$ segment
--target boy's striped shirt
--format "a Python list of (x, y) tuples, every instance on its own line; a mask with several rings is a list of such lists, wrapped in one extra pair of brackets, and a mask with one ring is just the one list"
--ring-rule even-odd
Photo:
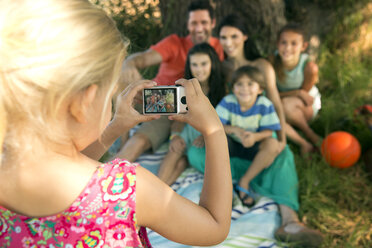
[(272, 103), (269, 99), (264, 96), (258, 96), (255, 103), (249, 110), (242, 112), (240, 106), (239, 102), (234, 94), (229, 94), (223, 98), (216, 108), (217, 113), (220, 118), (221, 122), (225, 125), (237, 126), (251, 132), (259, 132), (263, 130), (270, 130), (275, 131), (281, 129), (280, 122), (278, 116)]

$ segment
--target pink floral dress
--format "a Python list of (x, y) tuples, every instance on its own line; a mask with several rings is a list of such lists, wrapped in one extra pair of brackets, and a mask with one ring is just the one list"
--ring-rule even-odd
[(95, 247), (106, 248), (129, 247), (151, 247), (147, 237), (146, 229), (142, 227), (138, 230), (136, 223), (135, 210), (135, 206), (136, 173), (135, 169), (137, 165), (124, 160), (116, 159), (108, 163), (103, 164), (99, 167), (84, 190), (68, 209), (56, 215), (38, 218), (29, 217), (17, 214), (0, 206), (0, 247), (33, 248), (55, 248), (59, 247), (70, 248), (90, 248)]

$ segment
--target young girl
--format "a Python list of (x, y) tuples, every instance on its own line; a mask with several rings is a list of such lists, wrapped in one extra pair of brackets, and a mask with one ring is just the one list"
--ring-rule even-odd
[[(226, 92), (225, 86), (221, 69), (221, 63), (218, 56), (213, 47), (206, 43), (201, 43), (191, 48), (188, 54), (185, 67), (185, 79), (197, 78), (200, 83), (203, 92), (209, 99), (213, 106), (216, 106), (219, 101), (225, 96)], [(172, 184), (187, 166), (187, 160), (185, 156), (183, 156), (184, 150), (193, 145), (200, 147), (204, 147), (204, 141), (202, 135), (190, 126), (186, 125), (181, 133), (171, 133), (171, 139), (170, 148), (161, 165), (158, 174), (159, 178), (169, 185)]]
[[(287, 122), (285, 130), (288, 137), (297, 144), (300, 145), (302, 154), (305, 154), (313, 150), (313, 145), (319, 145), (320, 138), (310, 127), (308, 123), (318, 112), (321, 106), (320, 94), (315, 84), (318, 83), (318, 66), (313, 62), (309, 60), (309, 55), (305, 53), (308, 43), (306, 40), (306, 36), (302, 28), (296, 24), (288, 24), (278, 32), (277, 51), (273, 63), (277, 78), (277, 85), (282, 101)], [(293, 127), (297, 128), (311, 141), (309, 142), (298, 134)]]
[[(144, 227), (148, 227), (169, 239), (189, 245), (214, 245), (224, 240), (228, 233), (231, 220), (232, 190), (226, 138), (219, 118), (203, 93), (197, 80), (181, 80), (177, 82), (185, 87), (189, 110), (187, 114), (170, 117), (174, 120), (187, 122), (202, 133), (207, 150), (206, 162), (208, 170), (199, 206), (179, 196), (155, 176), (138, 165), (119, 158), (103, 165), (93, 159), (99, 158), (117, 137), (140, 122), (158, 118), (140, 115), (132, 106), (135, 95), (146, 87), (151, 87), (156, 84), (145, 80), (131, 85), (117, 97), (117, 110), (110, 123), (111, 99), (116, 89), (122, 63), (126, 52), (122, 37), (112, 20), (101, 10), (84, 0), (25, 0), (21, 1), (5, 0), (0, 3), (0, 142), (0, 243), (2, 247), (135, 247), (149, 246)], [(90, 157), (81, 153), (83, 149)]]

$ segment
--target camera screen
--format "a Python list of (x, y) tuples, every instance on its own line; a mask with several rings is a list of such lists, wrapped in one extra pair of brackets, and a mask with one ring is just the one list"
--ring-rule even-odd
[(176, 94), (176, 89), (174, 88), (166, 88), (162, 89), (144, 89), (144, 112), (147, 114), (151, 114), (151, 113), (155, 114), (162, 113), (164, 114), (169, 113), (177, 113)]

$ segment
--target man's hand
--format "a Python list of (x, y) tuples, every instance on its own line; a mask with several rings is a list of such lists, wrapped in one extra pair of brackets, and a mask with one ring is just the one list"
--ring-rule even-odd
[(119, 92), (121, 92), (132, 83), (136, 82), (142, 79), (143, 79), (142, 76), (132, 60), (131, 60), (127, 58), (123, 63), (121, 72), (120, 77), (118, 82), (119, 88)]
[(159, 53), (151, 49), (149, 49), (143, 52), (139, 52), (132, 54), (125, 59), (122, 66), (122, 69), (119, 81), (119, 90), (123, 90), (129, 85), (134, 82), (137, 82), (143, 78), (139, 70), (147, 68), (147, 67), (160, 64), (162, 61), (162, 57)]
[(175, 135), (171, 141), (169, 148), (169, 150), (178, 154), (180, 154), (182, 155), (186, 146), (185, 142), (184, 141), (179, 135)]
[(204, 147), (205, 145), (204, 139), (202, 135), (198, 136), (193, 142), (193, 146), (200, 148)]

